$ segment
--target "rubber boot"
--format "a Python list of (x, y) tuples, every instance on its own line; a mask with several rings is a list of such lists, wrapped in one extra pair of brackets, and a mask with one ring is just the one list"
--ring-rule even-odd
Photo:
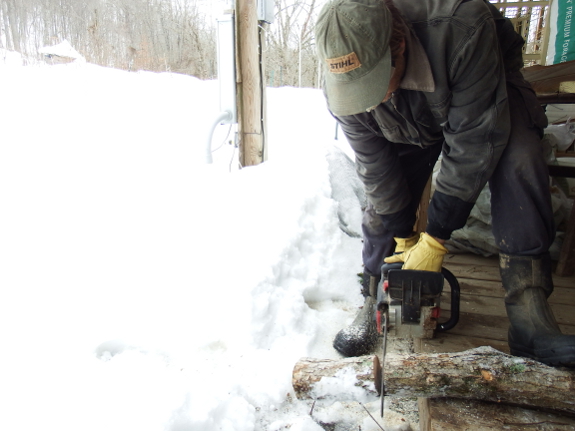
[(333, 345), (336, 350), (346, 357), (351, 357), (365, 355), (373, 352), (378, 340), (378, 334), (375, 319), (375, 310), (377, 294), (377, 287), (380, 281), (381, 277), (370, 274), (365, 270), (363, 278), (363, 284), (362, 293), (365, 297), (365, 301), (363, 307), (359, 311), (351, 325), (339, 331), (334, 340)]
[(517, 256), (500, 254), (500, 269), (503, 286), (506, 292), (505, 301), (506, 309), (510, 324), (508, 335), (508, 341), (511, 354), (534, 359), (543, 363), (554, 366), (564, 366), (575, 367), (575, 336), (562, 334), (547, 301), (553, 290), (551, 261), (548, 254), (536, 256)]

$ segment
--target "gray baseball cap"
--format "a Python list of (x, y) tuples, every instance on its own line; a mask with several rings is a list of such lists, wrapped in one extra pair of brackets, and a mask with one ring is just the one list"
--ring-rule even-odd
[(324, 89), (326, 93), (329, 109), (336, 115), (340, 116), (357, 114), (381, 103), (387, 92), (392, 72), (390, 42), (392, 25), (390, 12), (382, 0), (332, 0), (323, 7), (316, 22), (315, 33), (318, 56), (324, 72)]

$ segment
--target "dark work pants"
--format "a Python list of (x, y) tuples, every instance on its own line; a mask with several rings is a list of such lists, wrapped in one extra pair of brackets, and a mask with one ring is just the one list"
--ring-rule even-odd
[[(413, 145), (399, 144), (393, 144), (397, 146), (397, 150), (404, 175), (407, 180), (412, 198), (409, 205), (413, 216), (413, 223), (415, 223), (415, 216), (425, 187), (441, 151), (442, 144), (438, 144), (424, 149)], [(374, 209), (368, 201), (368, 205), (363, 214), (362, 227), (364, 240), (362, 256), (364, 265), (368, 272), (375, 275), (380, 273), (384, 258), (392, 254), (395, 248), (394, 233), (386, 230), (382, 223), (380, 216), (376, 214)]]
[[(497, 245), (502, 253), (514, 255), (534, 256), (546, 253), (554, 240), (555, 230), (549, 185), (549, 178), (540, 137), (540, 129), (534, 126), (533, 121), (519, 91), (513, 87), (508, 86), (508, 95), (510, 108), (511, 130), (509, 141), (489, 182), (491, 197), (492, 229)], [(441, 151), (441, 145), (436, 145), (426, 149), (397, 143), (404, 174), (408, 180), (412, 198), (410, 205), (415, 215), (423, 190), (435, 163)], [(366, 270), (373, 274), (379, 274), (384, 257), (391, 255), (395, 247), (393, 239), (394, 233), (387, 231), (372, 207), (369, 205), (364, 212), (363, 225), (364, 244), (363, 249), (363, 261)]]

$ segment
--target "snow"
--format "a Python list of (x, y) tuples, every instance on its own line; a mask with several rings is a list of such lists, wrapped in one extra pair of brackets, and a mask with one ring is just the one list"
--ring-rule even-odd
[[(321, 90), (288, 88), (268, 89), (269, 161), (258, 166), (235, 170), (234, 130), (220, 125), (214, 138), (214, 165), (204, 164), (204, 144), (209, 126), (217, 114), (217, 83), (169, 73), (127, 72), (81, 63), (52, 66), (26, 66), (14, 62), (1, 64), (0, 137), (0, 328), (0, 406), (0, 429), (108, 430), (230, 431), (287, 429), (309, 431), (322, 429), (310, 413), (311, 403), (296, 400), (291, 385), (291, 370), (300, 356), (338, 358), (330, 343), (336, 332), (351, 321), (362, 300), (356, 274), (361, 271), (361, 240), (340, 230), (341, 213), (349, 213), (347, 231), (359, 232), (359, 210), (347, 198), (333, 199), (347, 185), (330, 174), (329, 155), (350, 152), (345, 141), (335, 139), (335, 123), (326, 110)], [(327, 405), (342, 426), (380, 429), (366, 414), (345, 419), (345, 409)]]
[(63, 40), (63, 41), (55, 45), (41, 47), (38, 51), (38, 53), (48, 55), (55, 55), (61, 57), (65, 57), (80, 60), (84, 60), (83, 56), (77, 52), (67, 40)]
[[(357, 386), (358, 382), (356, 373), (352, 367), (344, 368), (336, 372), (334, 376), (324, 377), (316, 384), (314, 386), (312, 393), (314, 398), (319, 399), (331, 397), (331, 398), (338, 399), (343, 393), (345, 398), (341, 401), (353, 400), (357, 400), (364, 403), (376, 401), (375, 399), (370, 399), (370, 396), (361, 387)], [(362, 373), (369, 374), (370, 370), (361, 370)], [(332, 394), (338, 394), (333, 397)]]

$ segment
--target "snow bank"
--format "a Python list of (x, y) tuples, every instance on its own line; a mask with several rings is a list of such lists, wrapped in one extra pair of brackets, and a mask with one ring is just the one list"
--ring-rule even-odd
[[(361, 240), (345, 235), (339, 227), (338, 201), (333, 199), (327, 156), (336, 127), (318, 90), (269, 89), (270, 161), (259, 166), (228, 172), (236, 150), (226, 143), (215, 155), (214, 166), (203, 165), (203, 144), (207, 126), (217, 111), (217, 84), (175, 74), (131, 73), (88, 65), (69, 64), (50, 67), (0, 68), (0, 80), (6, 84), (0, 106), (0, 202), (0, 259), (1, 265), (0, 342), (3, 365), (0, 369), (0, 429), (119, 430), (269, 430), (286, 428), (308, 431), (321, 429), (309, 416), (309, 405), (294, 400), (291, 391), (291, 369), (300, 356), (337, 357), (330, 344), (335, 332), (351, 320), (361, 300), (355, 274), (361, 270)], [(214, 142), (226, 136), (221, 129)]]

